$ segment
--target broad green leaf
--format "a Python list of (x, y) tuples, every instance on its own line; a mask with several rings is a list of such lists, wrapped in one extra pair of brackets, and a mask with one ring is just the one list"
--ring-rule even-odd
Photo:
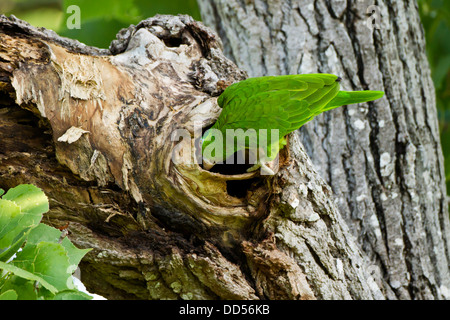
[(37, 227), (33, 228), (33, 229), (29, 234), (27, 240), (27, 244), (32, 244), (36, 245), (40, 242), (44, 241), (49, 242), (58, 243), (61, 233), (61, 231), (57, 229), (47, 225), (40, 223)]
[(3, 199), (0, 199), (0, 261), (6, 261), (11, 258), (14, 254), (22, 245), (29, 229), (21, 224), (20, 223), (24, 214), (18, 205), (12, 201)]
[(61, 244), (42, 241), (36, 245), (28, 243), (11, 263), (17, 267), (18, 267), (34, 274), (53, 286), (59, 291), (69, 289), (73, 289), (73, 282), (71, 281), (71, 277), (69, 259), (65, 248)]
[(16, 292), (16, 291), (12, 290), (5, 291), (4, 293), (0, 294), (0, 300), (17, 300), (18, 296)]
[(30, 280), (37, 281), (43, 286), (53, 293), (57, 293), (58, 289), (49, 283), (43, 278), (38, 275), (21, 268), (16, 266), (11, 263), (7, 263), (0, 261), (0, 269), (1, 269), (7, 272), (10, 272), (17, 276)]
[[(29, 280), (15, 275), (11, 275), (13, 276), (9, 276), (7, 280), (2, 287), (2, 291), (12, 290), (16, 291), (18, 296), (17, 300), (37, 300), (37, 291), (35, 287), (36, 281)], [(39, 291), (41, 291), (45, 288), (40, 287)]]
[(43, 213), (48, 211), (49, 207), (47, 198), (43, 192), (38, 188), (32, 185), (20, 185), (16, 187), (9, 189), (0, 201), (0, 261), (7, 261), (23, 243), (29, 230), (37, 225), (42, 218)]
[(7, 262), (22, 246), (26, 239), (28, 234), (29, 228), (28, 229), (22, 230), (14, 239), (9, 247), (3, 249), (3, 251), (0, 250), (0, 261), (2, 261)]
[(4, 190), (0, 188), (0, 197), (3, 195), (5, 191)]
[(69, 259), (70, 267), (69, 272), (72, 273), (77, 269), (78, 265), (83, 257), (90, 251), (93, 249), (91, 248), (85, 249), (81, 249), (77, 248), (67, 237), (63, 239), (62, 244), (67, 251), (67, 252)]
[(7, 193), (3, 197), (3, 199), (13, 201), (20, 207), (22, 211), (29, 214), (27, 221), (33, 221), (37, 225), (41, 218), (43, 213), (47, 212), (49, 208), (48, 200), (43, 191), (35, 186), (30, 184), (24, 184), (18, 186), (14, 188), (9, 189)]
[(8, 233), (9, 233), (17, 227), (19, 223), (19, 218), (21, 214), (21, 210), (19, 206), (12, 201), (4, 199), (0, 199), (0, 249), (10, 246), (12, 241), (12, 237), (5, 238)]
[[(31, 231), (28, 237), (27, 244), (36, 244), (43, 241), (58, 243), (62, 232), (55, 228), (42, 223)], [(76, 269), (79, 263), (86, 253), (92, 249), (79, 249), (73, 245), (73, 243), (66, 237), (62, 240), (61, 245), (66, 249), (69, 260), (70, 267), (68, 271), (69, 273), (73, 273)]]
[[(40, 189), (32, 185), (21, 185), (9, 190), (0, 201), (0, 243), (6, 244), (0, 250), (0, 299), (34, 300), (38, 299), (81, 300), (91, 299), (91, 296), (78, 291), (74, 287), (72, 273), (82, 258), (90, 249), (81, 250), (75, 247), (68, 238), (60, 239), (62, 233), (55, 228), (39, 223), (44, 212), (48, 211), (48, 199)], [(16, 257), (7, 263), (5, 262), (15, 253)], [(21, 251), (17, 251), (26, 240), (26, 244)]]

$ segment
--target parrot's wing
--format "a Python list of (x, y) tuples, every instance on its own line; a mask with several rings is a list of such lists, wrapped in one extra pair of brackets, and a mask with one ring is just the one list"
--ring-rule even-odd
[(379, 99), (384, 96), (384, 92), (380, 91), (354, 91), (350, 92), (346, 91), (340, 91), (334, 99), (332, 100), (325, 106), (323, 111), (327, 111), (335, 108), (340, 106), (367, 102)]
[(280, 138), (297, 129), (316, 115), (322, 112), (323, 107), (327, 105), (339, 92), (339, 80), (337, 76), (328, 74), (310, 74), (306, 75), (292, 75), (284, 76), (251, 78), (232, 85), (226, 89), (218, 99), (218, 103), (223, 109), (214, 127), (225, 133), (225, 129), (253, 129), (257, 130), (264, 129), (278, 129)]

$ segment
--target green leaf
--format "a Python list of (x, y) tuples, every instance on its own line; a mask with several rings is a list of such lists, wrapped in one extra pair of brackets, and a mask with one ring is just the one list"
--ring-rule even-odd
[(37, 281), (43, 286), (53, 293), (57, 293), (58, 289), (49, 283), (43, 278), (33, 273), (16, 266), (10, 263), (7, 264), (7, 263), (0, 261), (0, 269), (1, 269), (7, 272), (10, 272), (17, 276), (30, 280)]
[[(37, 244), (42, 241), (58, 243), (61, 236), (62, 231), (42, 223), (31, 231), (28, 237), (27, 244)], [(68, 272), (73, 273), (76, 269), (79, 263), (86, 253), (93, 249), (79, 249), (73, 245), (73, 244), (67, 237), (62, 240), (61, 244), (66, 250), (69, 261), (70, 266)]]
[(36, 245), (41, 242), (43, 241), (47, 242), (58, 243), (61, 233), (61, 231), (57, 229), (47, 225), (40, 223), (37, 227), (33, 228), (33, 229), (29, 234), (27, 240), (27, 244), (32, 244)]
[[(0, 243), (5, 244), (0, 249), (0, 267), (2, 278), (0, 278), (0, 298), (5, 299), (34, 300), (38, 299), (81, 300), (91, 299), (91, 296), (78, 291), (74, 287), (72, 273), (82, 258), (90, 249), (77, 249), (68, 238), (60, 239), (62, 232), (52, 227), (39, 223), (44, 212), (48, 211), (48, 199), (40, 189), (32, 185), (21, 185), (9, 190), (0, 201)], [(16, 253), (16, 257), (8, 263), (4, 262)], [(17, 252), (26, 239), (26, 243), (21, 251)]]
[(5, 191), (4, 190), (0, 188), (0, 197), (3, 195)]
[(16, 292), (13, 290), (8, 290), (1, 294), (0, 295), (0, 300), (17, 300), (18, 296)]
[(32, 185), (21, 185), (10, 189), (0, 200), (0, 261), (7, 261), (22, 245), (28, 233), (33, 227), (37, 226), (42, 218), (43, 213), (49, 210), (48, 200), (44, 193), (38, 188)]
[(47, 212), (49, 210), (49, 206), (48, 199), (45, 195), (43, 191), (35, 186), (30, 184), (24, 184), (18, 186), (14, 188), (9, 189), (7, 193), (3, 197), (3, 199), (13, 201), (21, 208), (22, 212), (29, 214), (27, 217), (27, 221), (33, 221), (33, 224), (37, 225), (41, 218), (43, 213)]
[(0, 261), (4, 261), (5, 262), (9, 260), (22, 246), (26, 239), (28, 234), (29, 228), (28, 229), (22, 230), (20, 234), (17, 235), (10, 246), (6, 248), (1, 251), (0, 249)]
[(17, 204), (10, 200), (0, 199), (0, 249), (4, 248), (10, 245), (12, 241), (12, 237), (5, 239), (6, 235), (16, 228), (19, 223), (19, 219), (17, 219), (21, 214), (21, 209)]
[[(29, 280), (15, 275), (10, 275), (2, 287), (2, 291), (12, 290), (16, 291), (18, 296), (17, 300), (37, 300), (37, 291), (35, 287), (36, 281)], [(40, 288), (40, 293), (45, 288)]]
[(37, 244), (26, 244), (22, 251), (18, 253), (16, 258), (11, 263), (20, 268), (28, 271), (36, 275), (53, 286), (59, 291), (69, 289), (73, 289), (74, 286), (71, 277), (69, 259), (65, 248), (61, 244), (42, 241)]
[(68, 238), (64, 238), (62, 242), (62, 245), (66, 248), (69, 259), (70, 267), (69, 272), (72, 273), (77, 269), (78, 265), (83, 257), (90, 251), (92, 250), (92, 248), (84, 249), (80, 249), (76, 247), (75, 246)]
[(0, 261), (6, 261), (12, 257), (16, 251), (20, 248), (24, 241), (29, 228), (26, 227), (20, 224), (24, 214), (18, 205), (12, 201), (3, 199), (0, 199)]

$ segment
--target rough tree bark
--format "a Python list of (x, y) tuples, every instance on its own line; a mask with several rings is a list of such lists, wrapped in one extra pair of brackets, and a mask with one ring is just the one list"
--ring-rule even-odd
[[(365, 256), (370, 260), (370, 268), (384, 296), (390, 299), (450, 299), (450, 233), (444, 171), (436, 111), (434, 90), (426, 57), (424, 35), (415, 0), (390, 1), (322, 0), (266, 1), (198, 0), (204, 22), (215, 29), (223, 41), (226, 55), (252, 76), (323, 72), (337, 74), (344, 78), (343, 87), (348, 90), (373, 89), (387, 92), (384, 99), (371, 103), (340, 108), (318, 117), (299, 131), (299, 136), (318, 172), (332, 188), (335, 202)], [(380, 28), (369, 28), (375, 18)]]
[(51, 210), (44, 218), (47, 223), (57, 226), (69, 223), (70, 237), (79, 246), (94, 248), (82, 263), (82, 278), (89, 289), (110, 298), (257, 299), (261, 298), (278, 299), (382, 298), (386, 296), (386, 288), (379, 289), (377, 274), (367, 274), (371, 270), (368, 259), (360, 252), (331, 199), (330, 189), (315, 171), (296, 135), (291, 135), (289, 148), (281, 154), (281, 170), (272, 178), (237, 172), (209, 173), (191, 162), (189, 149), (195, 149), (195, 139), (171, 140), (174, 129), (184, 128), (194, 137), (195, 122), (201, 120), (208, 127), (219, 113), (215, 98), (227, 84), (246, 78), (245, 74), (222, 55), (220, 40), (209, 30), (188, 17), (157, 16), (122, 31), (109, 50), (99, 50), (62, 38), (46, 30), (38, 30), (19, 20), (0, 17), (0, 86), (2, 102), (0, 114), (0, 186), (5, 189), (21, 183), (33, 183), (44, 189), (50, 198)]
[(190, 147), (195, 150), (196, 139), (187, 138), (174, 141), (171, 137), (174, 130), (184, 128), (195, 138), (195, 123), (202, 120), (204, 128), (213, 123), (220, 112), (215, 99), (226, 85), (245, 78), (246, 74), (223, 56), (220, 41), (212, 31), (187, 16), (156, 16), (121, 31), (109, 50), (99, 50), (59, 36), (51, 31), (35, 28), (13, 17), (0, 17), (0, 187), (7, 189), (21, 183), (32, 183), (43, 189), (49, 197), (51, 210), (44, 217), (44, 222), (56, 226), (69, 224), (70, 238), (77, 246), (94, 248), (81, 263), (82, 279), (90, 291), (114, 299), (370, 299), (383, 297), (364, 259), (330, 198), (330, 189), (315, 171), (296, 135), (291, 136), (289, 147), (281, 153), (281, 168), (275, 177), (261, 176), (257, 173), (230, 171), (210, 173), (191, 161)]

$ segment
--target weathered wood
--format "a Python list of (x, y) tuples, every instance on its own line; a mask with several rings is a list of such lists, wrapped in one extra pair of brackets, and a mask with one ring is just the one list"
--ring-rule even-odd
[[(349, 90), (373, 89), (386, 91), (386, 97), (372, 103), (343, 107), (321, 115), (299, 131), (301, 140), (319, 173), (332, 188), (336, 204), (370, 263), (374, 278), (381, 287), (385, 297), (393, 299), (450, 299), (450, 233), (444, 171), (437, 118), (434, 89), (426, 56), (424, 35), (415, 0), (391, 1), (346, 1), (316, 0), (276, 1), (198, 0), (204, 22), (215, 29), (224, 42), (224, 53), (252, 76), (323, 72), (341, 75), (343, 88)], [(368, 28), (375, 20), (380, 29)]]
[[(280, 153), (280, 171), (272, 177), (246, 173), (233, 165), (232, 171), (208, 172), (194, 162), (190, 150), (195, 150), (195, 123), (200, 122), (204, 128), (213, 123), (220, 112), (215, 99), (227, 85), (245, 78), (246, 74), (222, 55), (220, 39), (209, 29), (187, 16), (156, 16), (121, 31), (109, 50), (99, 50), (81, 45), (44, 30), (38, 30), (19, 20), (0, 16), (0, 186), (4, 189), (23, 183), (32, 183), (42, 188), (50, 199), (50, 212), (44, 216), (45, 222), (58, 227), (69, 222), (70, 238), (77, 246), (94, 248), (81, 263), (82, 279), (90, 291), (112, 298), (141, 299), (352, 299), (383, 298), (363, 257), (331, 198), (331, 190), (314, 169), (297, 136), (291, 135), (289, 146)], [(172, 133), (180, 128), (189, 133), (189, 138), (174, 141)]]

